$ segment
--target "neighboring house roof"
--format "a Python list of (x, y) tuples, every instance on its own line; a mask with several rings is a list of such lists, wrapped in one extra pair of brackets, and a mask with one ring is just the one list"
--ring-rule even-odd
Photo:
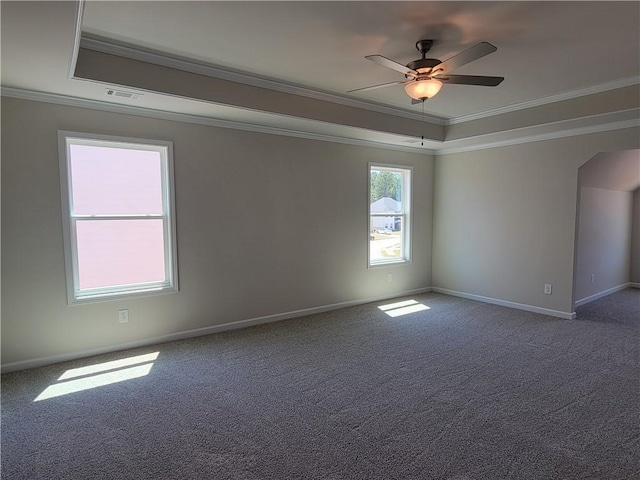
[(381, 213), (388, 212), (393, 213), (401, 211), (401, 203), (389, 197), (383, 197), (371, 204), (370, 211), (373, 213)]

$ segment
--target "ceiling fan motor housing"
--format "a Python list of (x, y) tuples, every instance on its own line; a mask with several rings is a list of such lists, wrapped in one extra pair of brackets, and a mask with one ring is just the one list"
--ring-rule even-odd
[[(437, 59), (424, 58), (410, 62), (405, 66), (420, 73), (429, 73), (433, 67), (438, 65), (442, 62)], [(407, 79), (410, 76), (406, 75)]]
[[(430, 39), (423, 39), (416, 42), (416, 48), (420, 53), (422, 57), (421, 59), (413, 61), (407, 64), (407, 67), (420, 73), (430, 73), (433, 67), (434, 67), (442, 62), (436, 59), (431, 59), (425, 58), (427, 54), (433, 45), (434, 41)], [(410, 76), (406, 76), (407, 78)]]

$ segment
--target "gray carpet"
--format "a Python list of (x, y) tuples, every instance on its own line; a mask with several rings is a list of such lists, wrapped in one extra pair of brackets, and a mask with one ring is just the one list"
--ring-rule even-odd
[[(481, 480), (490, 479), (640, 479), (639, 372), (639, 318), (621, 321), (563, 320), (438, 294), (412, 296), (430, 309), (391, 318), (372, 304), (302, 318), (9, 374), (2, 375), (2, 479), (270, 479), (383, 480), (416, 479)], [(48, 386), (71, 381), (58, 379), (66, 370), (158, 351), (158, 356), (147, 376), (33, 402)]]
[(597, 322), (614, 323), (638, 327), (640, 320), (640, 289), (632, 288), (628, 288), (612, 295), (607, 296), (577, 308), (576, 311), (578, 319)]

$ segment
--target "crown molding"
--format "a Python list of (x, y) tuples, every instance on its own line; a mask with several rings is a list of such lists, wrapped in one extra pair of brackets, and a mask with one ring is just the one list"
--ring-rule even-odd
[(368, 140), (304, 131), (272, 126), (234, 121), (196, 115), (179, 113), (100, 101), (56, 94), (6, 87), (1, 87), (0, 96), (81, 108), (85, 108), (115, 113), (133, 115), (157, 119), (210, 126), (277, 135), (366, 147), (414, 153), (425, 155), (435, 155), (436, 151), (428, 148), (379, 142)]
[(75, 17), (74, 36), (72, 46), (67, 75), (69, 79), (73, 78), (76, 66), (81, 40), (82, 32), (82, 24), (84, 13), (84, 8), (85, 0), (79, 0), (77, 3)]
[[(579, 127), (559, 129), (549, 132), (534, 134), (528, 134), (524, 133), (518, 137), (485, 142), (479, 141), (467, 146), (461, 147), (442, 148), (437, 150), (436, 155), (444, 155), (462, 153), (481, 150), (543, 141), (604, 132), (629, 128), (640, 128), (640, 118), (629, 119)], [(532, 130), (527, 128), (503, 132), (504, 133), (513, 132), (517, 130)]]
[[(498, 140), (491, 140), (492, 138), (505, 137), (505, 135), (510, 135), (514, 138), (524, 138), (533, 135), (535, 131), (546, 129), (551, 129), (555, 133), (578, 128), (584, 128), (592, 126), (610, 124), (615, 122), (636, 120), (640, 119), (640, 107), (635, 107), (627, 109), (609, 112), (601, 113), (542, 123), (499, 131), (473, 135), (453, 140), (445, 141), (444, 144), (449, 145), (450, 149), (459, 148), (454, 145), (466, 142), (475, 145), (493, 143)], [(544, 134), (548, 132), (541, 132), (534, 135)]]
[[(1, 87), (0, 96), (103, 111), (114, 113), (134, 115), (150, 118), (210, 126), (329, 142), (427, 155), (447, 155), (562, 138), (603, 132), (628, 128), (640, 128), (640, 117), (638, 108), (562, 121), (504, 131), (499, 134), (489, 134), (468, 138), (474, 143), (460, 147), (448, 146), (457, 141), (441, 142), (437, 148), (427, 148), (407, 145), (412, 139), (405, 140), (405, 145), (400, 145), (285, 128), (258, 124), (234, 121), (196, 115), (179, 113), (106, 102), (56, 94), (6, 87)], [(550, 132), (534, 133), (536, 129), (554, 125), (554, 130)], [(569, 125), (587, 121), (595, 121), (599, 123), (574, 127)], [(491, 140), (495, 135), (515, 134), (515, 137)]]
[(640, 84), (640, 75), (638, 76), (630, 77), (598, 85), (532, 100), (509, 105), (473, 114), (452, 118), (447, 121), (447, 126), (478, 120), (502, 114), (509, 113), (549, 104), (574, 99), (580, 97)]
[(137, 47), (115, 43), (106, 39), (84, 34), (81, 38), (80, 43), (81, 48), (122, 57), (197, 74), (257, 87), (347, 106), (429, 123), (441, 126), (446, 126), (449, 120), (446, 118), (426, 113), (424, 115), (395, 107), (391, 107), (309, 88), (252, 74), (205, 64), (186, 59), (167, 55)]

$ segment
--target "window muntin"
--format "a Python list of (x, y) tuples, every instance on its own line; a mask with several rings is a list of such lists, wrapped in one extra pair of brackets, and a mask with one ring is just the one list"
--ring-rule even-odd
[(68, 298), (69, 303), (116, 298), (123, 296), (178, 291), (173, 194), (172, 142), (150, 141), (65, 132), (59, 132), (64, 227)]
[(370, 164), (369, 169), (369, 266), (402, 263), (410, 261), (410, 202), (411, 168)]

